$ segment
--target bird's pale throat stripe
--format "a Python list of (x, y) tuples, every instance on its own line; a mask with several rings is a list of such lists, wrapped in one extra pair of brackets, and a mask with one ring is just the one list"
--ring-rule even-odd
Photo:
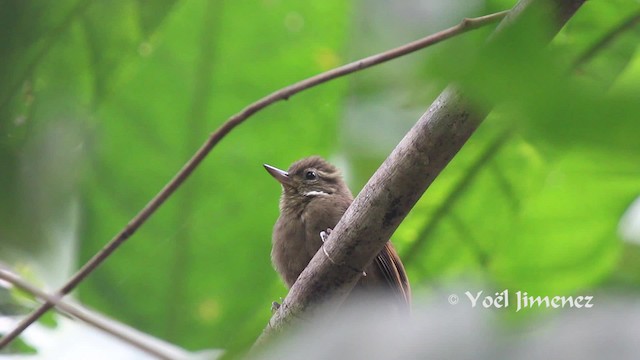
[(318, 196), (329, 195), (328, 193), (321, 191), (311, 191), (303, 193), (304, 196), (308, 196), (309, 197), (314, 196)]

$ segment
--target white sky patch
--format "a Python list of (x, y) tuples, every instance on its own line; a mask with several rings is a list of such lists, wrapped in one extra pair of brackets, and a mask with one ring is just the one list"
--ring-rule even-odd
[(629, 207), (623, 215), (619, 223), (618, 230), (620, 235), (624, 241), (638, 245), (640, 245), (640, 197), (638, 197)]

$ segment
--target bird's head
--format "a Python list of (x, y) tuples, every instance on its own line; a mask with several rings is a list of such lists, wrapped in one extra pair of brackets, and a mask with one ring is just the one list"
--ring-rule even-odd
[(284, 198), (301, 199), (338, 194), (339, 195), (346, 194), (351, 195), (338, 169), (320, 157), (316, 156), (312, 156), (300, 160), (292, 164), (287, 171), (282, 170), (266, 164), (264, 166), (267, 171), (277, 180), (282, 184)]

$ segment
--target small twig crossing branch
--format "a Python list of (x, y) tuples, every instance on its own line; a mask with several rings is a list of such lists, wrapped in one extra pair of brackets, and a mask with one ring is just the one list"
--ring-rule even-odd
[[(69, 279), (67, 283), (58, 291), (56, 296), (62, 297), (70, 292), (118, 248), (123, 243), (136, 232), (139, 227), (164, 203), (191, 174), (208, 154), (228, 133), (255, 113), (280, 100), (286, 100), (297, 93), (345, 75), (353, 73), (408, 54), (477, 28), (496, 22), (507, 15), (505, 11), (480, 17), (465, 19), (459, 24), (450, 28), (391, 50), (368, 57), (328, 71), (301, 81), (270, 94), (248, 106), (230, 118), (214, 132), (175, 176), (128, 224), (124, 229), (120, 232)], [(47, 311), (53, 307), (52, 303), (46, 302), (23, 320), (10, 332), (0, 339), (0, 349), (8, 344)]]

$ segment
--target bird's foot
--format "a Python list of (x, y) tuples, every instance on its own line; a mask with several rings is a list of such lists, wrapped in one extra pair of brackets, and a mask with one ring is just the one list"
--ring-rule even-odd
[[(325, 231), (321, 231), (320, 234), (321, 239), (324, 244), (333, 230), (331, 228), (327, 228)], [(324, 247), (322, 247), (323, 250), (325, 254), (329, 259), (331, 262), (335, 264), (335, 263), (331, 257), (329, 255)], [(367, 275), (365, 271), (362, 271), (362, 276), (364, 276), (366, 277)]]
[(271, 310), (272, 314), (278, 311), (281, 306), (281, 304), (275, 301), (273, 301), (271, 305)]
[(332, 231), (332, 229), (331, 228), (327, 228), (325, 231), (321, 231), (320, 234), (321, 239), (323, 243), (327, 240)]

